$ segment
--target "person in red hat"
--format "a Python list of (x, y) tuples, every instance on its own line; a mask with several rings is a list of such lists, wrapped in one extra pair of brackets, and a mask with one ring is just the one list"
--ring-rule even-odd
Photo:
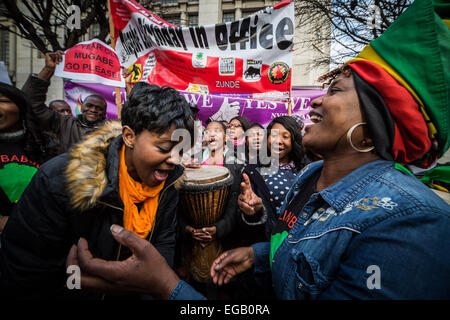
[[(214, 261), (210, 271), (215, 284), (222, 285), (228, 283), (237, 275), (251, 268), (256, 276), (271, 273), (272, 283), (260, 284), (265, 287), (272, 285), (278, 299), (450, 299), (449, 257), (450, 243), (446, 240), (450, 226), (450, 206), (414, 177), (409, 174), (396, 162), (384, 158), (415, 160), (422, 156), (432, 144), (422, 137), (406, 142), (405, 136), (414, 137), (415, 131), (427, 126), (422, 116), (399, 125), (405, 130), (400, 132), (395, 129), (395, 116), (386, 104), (387, 99), (383, 91), (376, 90), (365, 75), (374, 73), (373, 64), (348, 65), (334, 72), (326, 95), (312, 101), (310, 119), (314, 124), (306, 128), (303, 145), (322, 157), (323, 161), (314, 162), (304, 168), (288, 193), (278, 213), (278, 221), (272, 230), (271, 241), (226, 251)], [(108, 285), (155, 293), (162, 299), (203, 299), (201, 295), (175, 276), (171, 270), (163, 264), (154, 249), (144, 245), (120, 227), (114, 226), (112, 232), (117, 241), (134, 249), (135, 257), (119, 264), (92, 258), (83, 239), (72, 250), (67, 263), (73, 263), (75, 257), (87, 277), (101, 278)], [(377, 79), (378, 83), (392, 84), (391, 90), (396, 90), (397, 108), (412, 111), (414, 100), (401, 92), (401, 87), (386, 73), (380, 73)], [(371, 132), (370, 128), (374, 121), (388, 130), (393, 127), (392, 136), (386, 132), (381, 138)], [(131, 271), (139, 266), (152, 268), (151, 275), (139, 274)], [(373, 117), (375, 112), (385, 112), (382, 117)], [(251, 205), (250, 199), (239, 199)], [(166, 283), (159, 281), (160, 276)], [(383, 156), (381, 150), (388, 153)], [(402, 143), (395, 143), (399, 138)]]

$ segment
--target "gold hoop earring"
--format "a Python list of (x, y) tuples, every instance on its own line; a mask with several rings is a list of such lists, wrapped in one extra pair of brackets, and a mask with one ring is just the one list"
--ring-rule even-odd
[(347, 135), (347, 139), (351, 147), (356, 151), (364, 153), (372, 151), (375, 147), (374, 146), (364, 149), (359, 149), (354, 146), (351, 140), (351, 137), (353, 132), (355, 128), (361, 125), (365, 125), (366, 123), (367, 122), (362, 122), (354, 125), (348, 130)]

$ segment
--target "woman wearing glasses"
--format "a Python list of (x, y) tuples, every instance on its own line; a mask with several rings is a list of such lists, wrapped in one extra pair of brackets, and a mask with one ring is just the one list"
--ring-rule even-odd
[(238, 116), (231, 119), (229, 123), (229, 127), (227, 130), (227, 146), (230, 151), (231, 152), (226, 155), (234, 157), (234, 161), (241, 164), (245, 163), (245, 157), (246, 141), (245, 132), (249, 129), (250, 125), (249, 121), (244, 117)]

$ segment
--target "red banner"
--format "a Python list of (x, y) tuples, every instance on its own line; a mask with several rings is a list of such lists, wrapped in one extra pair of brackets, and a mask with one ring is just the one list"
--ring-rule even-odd
[(122, 64), (133, 71), (133, 81), (146, 81), (159, 85), (169, 85), (179, 90), (207, 94), (263, 94), (260, 98), (278, 98), (288, 99), (291, 86), (292, 51), (294, 36), (294, 1), (287, 0), (237, 21), (212, 25), (180, 28), (172, 25), (159, 18), (131, 0), (109, 0), (112, 18), (115, 26), (116, 50)]
[(63, 57), (63, 62), (57, 65), (55, 75), (65, 78), (87, 82), (95, 82), (113, 86), (124, 87), (124, 82), (121, 73), (121, 66), (117, 56), (112, 48), (99, 40), (95, 39), (93, 40), (79, 43), (66, 51)]

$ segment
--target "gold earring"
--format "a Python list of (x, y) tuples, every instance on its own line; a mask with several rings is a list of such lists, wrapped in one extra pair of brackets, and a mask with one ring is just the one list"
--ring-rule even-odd
[(354, 125), (348, 130), (347, 135), (347, 139), (351, 147), (355, 150), (363, 153), (372, 151), (375, 147), (374, 146), (364, 149), (359, 149), (354, 146), (351, 140), (351, 137), (353, 132), (355, 128), (361, 125), (365, 125), (366, 123), (367, 122), (362, 122)]

